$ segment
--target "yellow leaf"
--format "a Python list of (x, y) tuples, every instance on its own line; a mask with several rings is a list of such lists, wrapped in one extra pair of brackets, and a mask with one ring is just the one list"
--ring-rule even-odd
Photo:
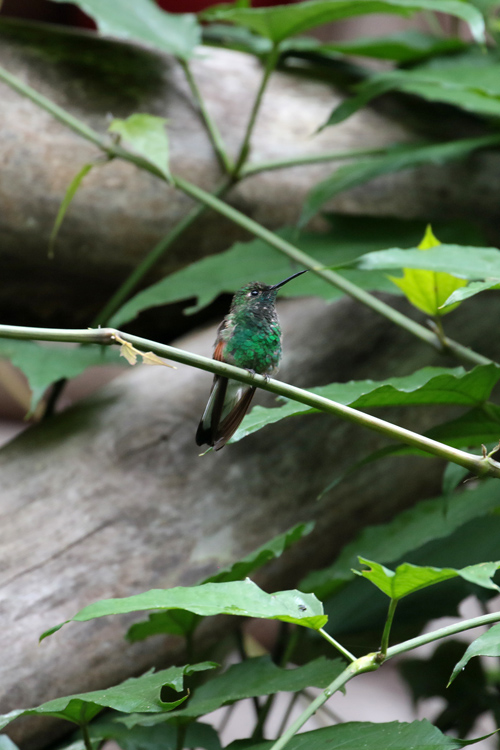
[(132, 345), (124, 341), (120, 348), (120, 356), (122, 356), (128, 361), (130, 365), (135, 365), (137, 362), (137, 356), (138, 352)]

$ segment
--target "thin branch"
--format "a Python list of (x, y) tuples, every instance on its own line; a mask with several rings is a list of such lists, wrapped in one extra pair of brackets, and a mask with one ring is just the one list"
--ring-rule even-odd
[(500, 621), (500, 612), (495, 612), (455, 623), (400, 643), (387, 649), (386, 659), (388, 659), (398, 655), (443, 638), (481, 626), (492, 624)]
[(270, 77), (276, 66), (279, 56), (279, 50), (278, 46), (274, 46), (267, 57), (263, 76), (254, 102), (240, 150), (234, 166), (233, 175), (235, 179), (239, 179), (241, 170), (248, 156), (250, 148), (250, 141), (266, 87)]
[(368, 156), (374, 156), (385, 155), (391, 151), (391, 147), (382, 148), (361, 149), (356, 149), (341, 151), (325, 151), (325, 152), (291, 157), (244, 165), (240, 171), (240, 178), (242, 178), (260, 173), (264, 171), (268, 171), (299, 166), (303, 166), (334, 161), (340, 161), (360, 158)]
[(211, 139), (216, 154), (222, 168), (228, 175), (233, 172), (234, 166), (226, 150), (226, 147), (219, 130), (215, 122), (208, 111), (191, 69), (188, 61), (179, 58), (179, 62), (184, 72), (194, 98), (198, 106), (203, 121)]
[(351, 663), (340, 675), (335, 678), (329, 686), (316, 697), (290, 726), (278, 740), (271, 746), (270, 750), (282, 750), (293, 737), (314, 714), (332, 695), (338, 691), (349, 681), (357, 675), (378, 669), (379, 665), (376, 661), (376, 654), (369, 654)]
[(492, 476), (500, 479), (500, 464), (488, 455), (480, 457), (452, 447), (370, 415), (297, 387), (272, 379), (208, 358), (111, 328), (85, 329), (55, 329), (0, 325), (0, 337), (28, 340), (60, 341), (106, 345), (116, 344), (120, 340), (131, 344), (142, 351), (151, 351), (159, 356), (264, 389), (273, 393), (309, 406), (314, 409), (331, 414), (433, 455), (457, 464), (480, 476)]
[(350, 661), (352, 662), (356, 661), (356, 657), (345, 648), (329, 634), (322, 628), (318, 632), (332, 645), (343, 655)]

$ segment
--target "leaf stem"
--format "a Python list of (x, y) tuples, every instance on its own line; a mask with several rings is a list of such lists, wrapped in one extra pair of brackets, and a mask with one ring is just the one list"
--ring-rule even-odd
[(495, 623), (500, 621), (500, 612), (495, 612), (455, 623), (425, 634), (416, 637), (400, 643), (387, 649), (386, 658), (388, 659), (398, 655), (443, 638), (449, 636), (474, 628)]
[(397, 599), (391, 598), (388, 610), (388, 613), (384, 628), (382, 637), (380, 650), (379, 654), (379, 658), (381, 662), (385, 660), (387, 653), (389, 642), (390, 633), (393, 621), (396, 608), (399, 600)]
[(369, 654), (356, 660), (347, 666), (345, 670), (333, 680), (331, 684), (315, 698), (275, 743), (271, 746), (270, 750), (282, 750), (307, 721), (333, 694), (339, 690), (349, 681), (357, 675), (378, 669), (379, 665), (376, 660), (376, 654)]
[(0, 337), (28, 340), (60, 341), (106, 345), (116, 344), (119, 338), (144, 351), (151, 351), (161, 357), (233, 379), (299, 402), (318, 410), (335, 415), (345, 420), (382, 434), (391, 439), (398, 441), (457, 464), (480, 476), (492, 476), (500, 479), (500, 464), (489, 456), (482, 457), (452, 447), (365, 413), (300, 388), (258, 375), (225, 363), (221, 362), (111, 328), (83, 329), (58, 329), (0, 325)]
[(348, 661), (352, 662), (356, 661), (356, 657), (345, 648), (329, 634), (322, 628), (318, 632), (332, 645), (343, 655), (348, 659)]
[(178, 60), (184, 72), (194, 98), (198, 106), (202, 118), (210, 137), (217, 157), (222, 168), (227, 174), (231, 174), (234, 170), (234, 166), (226, 150), (226, 147), (220, 132), (215, 122), (208, 111), (189, 64), (188, 61), (179, 58)]
[(81, 726), (82, 736), (83, 740), (86, 750), (93, 750), (92, 742), (91, 742), (88, 729), (88, 726), (89, 725), (85, 724)]
[(244, 165), (240, 171), (240, 177), (242, 178), (262, 172), (298, 166), (310, 165), (320, 163), (334, 161), (339, 161), (370, 156), (384, 155), (390, 151), (390, 148), (382, 148), (361, 149), (355, 149), (343, 151), (326, 151), (321, 153), (307, 154), (300, 156), (260, 162)]
[(264, 93), (271, 75), (274, 70), (279, 57), (279, 49), (278, 45), (274, 45), (267, 57), (263, 75), (249, 118), (240, 151), (237, 157), (233, 171), (233, 177), (239, 180), (242, 168), (249, 154), (250, 148), (250, 141), (263, 98)]

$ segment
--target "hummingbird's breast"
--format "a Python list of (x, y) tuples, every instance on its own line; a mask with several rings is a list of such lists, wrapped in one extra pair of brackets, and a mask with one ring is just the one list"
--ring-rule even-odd
[(278, 319), (274, 310), (270, 310), (268, 316), (259, 312), (248, 311), (244, 314), (228, 316), (227, 326), (221, 332), (221, 336), (225, 342), (224, 351), (224, 358), (227, 362), (263, 375), (272, 375), (277, 371), (281, 357), (281, 331)]

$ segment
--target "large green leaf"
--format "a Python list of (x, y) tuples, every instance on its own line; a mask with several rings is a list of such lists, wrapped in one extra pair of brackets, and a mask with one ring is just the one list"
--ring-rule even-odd
[(493, 277), (500, 280), (500, 251), (495, 248), (472, 247), (442, 244), (423, 253), (417, 249), (404, 250), (395, 248), (367, 253), (359, 258), (355, 263), (358, 268), (371, 271), (376, 270), (389, 270), (406, 268), (431, 270), (435, 272), (451, 272), (455, 275), (463, 278), (472, 280)]
[[(153, 0), (84, 0), (74, 0), (72, 1), (94, 20), (102, 34), (144, 43), (184, 59), (191, 57), (195, 46), (200, 42), (200, 29), (195, 16), (191, 14), (171, 14), (161, 10)], [(68, 0), (51, 0), (55, 2), (65, 2)]]
[(188, 696), (183, 696), (178, 700), (171, 702), (162, 701), (160, 695), (163, 686), (167, 685), (175, 691), (181, 693), (184, 689), (184, 676), (200, 671), (211, 669), (216, 665), (210, 662), (204, 662), (199, 664), (174, 667), (154, 673), (153, 670), (138, 678), (131, 678), (116, 686), (107, 689), (72, 695), (49, 701), (35, 708), (23, 710), (15, 710), (0, 717), (0, 730), (19, 716), (48, 716), (65, 719), (79, 725), (85, 725), (104, 708), (108, 708), (127, 713), (137, 712), (154, 713), (170, 711), (184, 701)]
[(414, 507), (399, 514), (389, 523), (366, 527), (354, 540), (346, 545), (335, 562), (325, 569), (311, 573), (299, 583), (302, 589), (315, 592), (320, 598), (324, 599), (353, 577), (352, 568), (357, 566), (359, 555), (387, 563), (393, 562), (405, 557), (411, 552), (434, 540), (443, 539), (473, 519), (488, 515), (500, 505), (498, 483), (494, 478), (483, 482), (477, 487), (451, 496), (433, 498), (419, 503)]
[[(189, 700), (184, 710), (168, 714), (173, 719), (177, 717), (194, 718), (207, 714), (221, 707), (243, 699), (273, 694), (279, 692), (297, 692), (309, 687), (326, 688), (345, 668), (345, 663), (338, 659), (332, 660), (320, 657), (303, 666), (292, 669), (283, 669), (272, 662), (268, 655), (250, 659), (231, 666), (228, 670), (212, 679), (196, 689), (193, 696)], [(123, 718), (123, 723), (130, 727), (137, 725), (150, 726), (159, 722), (148, 716), (132, 716)], [(159, 721), (163, 721), (163, 717), (158, 717)]]
[(485, 656), (496, 657), (500, 656), (500, 623), (492, 627), (485, 633), (480, 636), (469, 645), (460, 661), (456, 664), (454, 668), (448, 684), (450, 684), (465, 667), (471, 659), (476, 656)]
[[(299, 524), (284, 533), (277, 536), (248, 555), (240, 560), (199, 582), (199, 584), (242, 580), (271, 560), (279, 558), (287, 549), (313, 530), (314, 522)], [(142, 640), (152, 635), (163, 634), (170, 634), (186, 636), (192, 633), (200, 621), (200, 616), (183, 610), (177, 610), (150, 614), (148, 620), (134, 624), (127, 632), (127, 639), (133, 642)]]
[[(287, 743), (287, 750), (331, 750), (335, 748), (344, 750), (457, 750), (482, 739), (464, 741), (444, 734), (425, 719), (409, 723), (399, 722), (380, 723), (358, 722), (348, 722), (296, 735)], [(244, 746), (246, 750), (270, 750), (273, 741)], [(228, 746), (227, 750), (237, 750), (238, 744), (234, 743)]]
[(270, 594), (265, 592), (249, 579), (242, 581), (222, 583), (209, 583), (197, 586), (166, 589), (157, 589), (133, 596), (99, 601), (84, 608), (72, 618), (42, 634), (41, 639), (55, 632), (68, 622), (75, 621), (83, 622), (104, 616), (154, 609), (173, 610), (185, 610), (204, 616), (221, 614), (280, 620), (315, 629), (321, 629), (326, 621), (321, 604), (314, 595), (306, 594), (296, 590), (283, 591)]
[[(194, 298), (196, 302), (184, 310), (187, 314), (196, 312), (211, 302), (222, 293), (232, 293), (253, 279), (268, 281), (283, 279), (294, 270), (287, 258), (261, 240), (238, 242), (225, 252), (199, 260), (140, 292), (123, 305), (109, 323), (117, 328), (136, 317), (143, 309)], [(424, 226), (423, 222), (359, 216), (326, 215), (331, 229), (324, 233), (298, 233), (295, 228), (286, 228), (277, 233), (326, 266), (349, 264), (364, 253), (393, 246), (416, 246), (422, 237)], [(342, 296), (342, 292), (309, 272), (284, 288), (282, 294), (291, 296), (314, 295), (331, 301)], [(363, 288), (394, 293), (395, 289), (384, 273), (369, 274), (357, 270), (347, 269), (339, 272)], [(482, 242), (466, 223), (436, 223), (434, 227), (444, 241)]]
[(333, 53), (336, 57), (340, 53), (350, 55), (363, 56), (403, 63), (412, 62), (436, 55), (466, 49), (466, 44), (458, 39), (439, 39), (429, 34), (425, 34), (416, 30), (409, 30), (384, 36), (370, 37), (357, 37), (352, 40), (323, 44), (316, 40), (311, 44), (311, 48), (316, 52), (326, 55)]
[[(339, 403), (361, 409), (378, 407), (435, 404), (452, 404), (470, 406), (481, 404), (488, 399), (493, 388), (500, 379), (500, 367), (492, 365), (478, 366), (467, 372), (461, 367), (452, 369), (428, 367), (419, 370), (408, 376), (391, 378), (384, 381), (353, 381), (346, 383), (338, 383), (311, 389), (311, 392)], [(259, 429), (288, 417), (306, 414), (316, 413), (318, 411), (298, 402), (288, 401), (282, 406), (271, 408), (256, 406), (245, 418), (232, 439), (234, 443)]]
[[(159, 726), (135, 726), (129, 728), (122, 723), (121, 717), (108, 718), (104, 717), (91, 724), (89, 728), (89, 736), (93, 741), (116, 740), (121, 750), (177, 750), (178, 744), (178, 732), (176, 726), (163, 723)], [(217, 733), (213, 727), (201, 722), (191, 722), (184, 727), (183, 748), (204, 748), (208, 750), (220, 750), (221, 746)], [(72, 746), (63, 750), (73, 750)], [(82, 746), (81, 750), (86, 750)]]
[(367, 579), (391, 599), (398, 600), (408, 595), (427, 587), (453, 578), (460, 577), (469, 582), (489, 589), (493, 589), (500, 592), (500, 588), (491, 580), (500, 566), (500, 562), (491, 562), (468, 566), (460, 570), (452, 568), (440, 568), (416, 566), (405, 562), (393, 571), (378, 563), (359, 557), (359, 561), (369, 569), (355, 570), (354, 573)]
[(319, 212), (326, 202), (338, 194), (382, 175), (397, 172), (427, 164), (444, 164), (450, 161), (461, 159), (477, 149), (499, 146), (500, 142), (500, 135), (474, 137), (443, 143), (402, 145), (392, 149), (386, 154), (358, 160), (350, 164), (339, 167), (332, 175), (313, 187), (307, 196), (299, 223), (302, 227)]
[(112, 364), (117, 365), (123, 365), (124, 361), (120, 358), (118, 350), (95, 345), (90, 345), (83, 347), (48, 345), (40, 345), (33, 342), (0, 338), (0, 357), (7, 359), (26, 375), (32, 394), (30, 412), (33, 412), (46, 389), (53, 383), (62, 378), (72, 378), (80, 374), (89, 367)]
[(165, 126), (167, 121), (163, 118), (147, 114), (134, 114), (125, 119), (114, 119), (108, 128), (111, 133), (117, 134), (129, 144), (137, 154), (141, 156), (158, 169), (167, 179), (171, 180), (169, 168), (169, 145)]
[(204, 12), (202, 16), (205, 20), (228, 22), (242, 26), (276, 43), (280, 43), (287, 38), (321, 25), (346, 18), (375, 13), (387, 13), (408, 16), (417, 11), (424, 10), (446, 13), (462, 19), (468, 24), (473, 35), (479, 41), (484, 40), (484, 21), (480, 12), (472, 4), (453, 0), (311, 0), (296, 3), (291, 6), (281, 6), (261, 8), (252, 8), (226, 4), (213, 7)]
[(419, 96), (429, 101), (445, 103), (464, 109), (478, 115), (497, 118), (500, 114), (500, 63), (496, 54), (481, 54), (473, 53), (449, 60), (444, 58), (412, 69), (377, 74), (357, 86), (355, 95), (338, 106), (331, 114), (325, 125), (334, 125), (344, 120), (372, 100), (384, 93), (394, 90)]

